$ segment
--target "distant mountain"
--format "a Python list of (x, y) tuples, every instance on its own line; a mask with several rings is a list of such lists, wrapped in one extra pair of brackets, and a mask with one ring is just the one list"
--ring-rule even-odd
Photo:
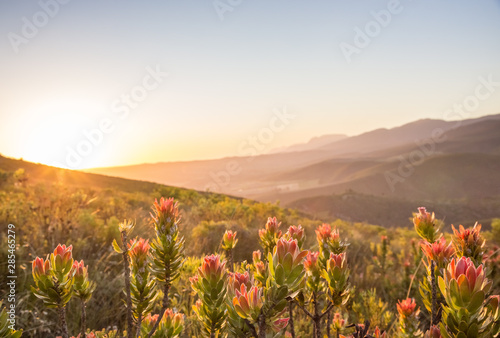
[(329, 135), (325, 135), (317, 137), (312, 138), (312, 139), (305, 143), (295, 144), (287, 147), (283, 147), (274, 149), (269, 152), (270, 154), (277, 153), (292, 152), (296, 152), (312, 150), (344, 139), (348, 138), (348, 136), (343, 134), (333, 134)]
[[(207, 190), (264, 201), (277, 201), (320, 215), (333, 213), (331, 208), (323, 208), (335, 197), (350, 191), (371, 198), (356, 198), (360, 205), (344, 215), (353, 219), (360, 215), (359, 208), (366, 210), (370, 218), (365, 220), (372, 223), (379, 223), (379, 217), (369, 213), (371, 205), (362, 205), (373, 198), (384, 204), (395, 200), (410, 205), (422, 201), (450, 206), (447, 210), (455, 210), (458, 205), (469, 204), (464, 210), (482, 210), (490, 201), (500, 197), (500, 114), (460, 121), (421, 120), (391, 129), (379, 129), (356, 136), (328, 135), (314, 139), (307, 143), (290, 146), (280, 152), (252, 157), (234, 157), (213, 160), (148, 164), (120, 167), (89, 169), (90, 172), (156, 182), (200, 190)], [(489, 217), (496, 212), (500, 218), (500, 208), (496, 208), (498, 202), (492, 202), (495, 207), (489, 206)]]

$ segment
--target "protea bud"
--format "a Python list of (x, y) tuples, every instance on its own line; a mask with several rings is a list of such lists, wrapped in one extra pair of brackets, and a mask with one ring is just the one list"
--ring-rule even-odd
[(446, 238), (442, 237), (434, 243), (430, 243), (426, 241), (422, 241), (421, 248), (428, 261), (428, 266), (430, 266), (433, 260), (436, 264), (438, 271), (446, 267), (454, 255), (455, 251), (451, 243), (446, 246)]
[(279, 229), (281, 222), (278, 223), (276, 217), (269, 217), (264, 229), (259, 230), (260, 243), (263, 249), (265, 254), (266, 254), (272, 251), (278, 240), (281, 237), (282, 233)]
[(296, 226), (292, 225), (284, 235), (285, 239), (296, 239), (300, 248), (302, 248), (302, 246), (305, 240), (305, 236), (304, 227), (303, 229), (301, 225)]
[(289, 318), (280, 318), (273, 321), (271, 326), (273, 330), (273, 331), (278, 332), (284, 329), (285, 329), (288, 324), (289, 320)]
[(331, 300), (335, 306), (339, 306), (345, 304), (349, 298), (349, 286), (348, 282), (349, 276), (349, 270), (347, 266), (346, 257), (345, 253), (335, 254), (331, 253), (328, 261), (327, 262), (326, 270), (322, 270), (322, 276), (326, 279), (328, 286), (330, 290), (330, 294)]
[(440, 331), (440, 330), (436, 325), (432, 325), (429, 330), (426, 331), (424, 337), (425, 338), (440, 338), (442, 337)]
[(197, 311), (198, 319), (204, 323), (204, 333), (209, 336), (212, 334), (218, 335), (226, 324), (225, 317), (227, 311), (224, 302), (226, 295), (226, 279), (227, 281), (226, 261), (221, 261), (218, 255), (205, 256), (201, 267), (198, 268), (197, 278), (192, 278), (191, 281), (193, 288), (197, 293), (201, 301), (201, 305)]
[(332, 320), (334, 330), (335, 330), (338, 332), (342, 331), (344, 329), (345, 325), (345, 320), (341, 315), (341, 314), (337, 312), (337, 313), (334, 314), (333, 321)]
[(262, 284), (260, 285), (265, 285), (269, 275), (268, 270), (265, 263), (263, 261), (259, 261), (259, 262), (254, 263), (254, 270), (255, 268), (254, 274), (254, 278)]
[(223, 236), (223, 240), (222, 249), (227, 250), (233, 250), (236, 245), (238, 241), (238, 240), (236, 237), (237, 233), (236, 231), (234, 232), (230, 230), (226, 230)]
[[(178, 337), (182, 331), (184, 323), (184, 316), (179, 313), (174, 313), (171, 309), (167, 309), (164, 313), (161, 319), (157, 329), (151, 338), (164, 338), (162, 337), (174, 338)], [(141, 337), (147, 337), (149, 333), (159, 318), (158, 314), (153, 315), (149, 314), (144, 318), (141, 324)]]
[(88, 279), (88, 267), (85, 266), (83, 260), (79, 262), (74, 260), (73, 266), (74, 274), (73, 289), (76, 296), (80, 298), (83, 302), (87, 302), (91, 297), (92, 294), (96, 287), (96, 284)]
[(50, 264), (50, 263), (49, 259), (45, 260), (42, 258), (36, 257), (36, 258), (32, 263), (32, 272), (34, 281), (37, 282), (38, 280), (45, 279), (49, 276), (51, 275)]
[(492, 283), (485, 277), (485, 273), (481, 264), (476, 268), (473, 262), (470, 258), (463, 257), (458, 260), (452, 259), (444, 273), (444, 277), (439, 277), (438, 283), (441, 291), (445, 298), (447, 305), (444, 309), (443, 314), (443, 320), (441, 328), (441, 333), (453, 334), (455, 335), (461, 332), (465, 334), (481, 334), (487, 330), (478, 320), (478, 314), (482, 312), (484, 301)]
[(480, 224), (476, 223), (473, 228), (469, 228), (465, 229), (461, 224), (458, 231), (457, 231), (452, 224), (452, 228), (455, 236), (452, 238), (455, 250), (458, 257), (468, 257), (472, 259), (476, 265), (482, 262), (483, 253), (485, 242), (480, 233), (481, 228)]
[(283, 238), (278, 241), (278, 242), (272, 253), (274, 254), (269, 253), (268, 257), (270, 274), (278, 286), (286, 286), (291, 293), (296, 292), (301, 286), (301, 284), (304, 280), (305, 272), (303, 262), (303, 260), (309, 251), (301, 251), (296, 240), (291, 239), (287, 241)]
[(376, 338), (385, 338), (387, 337), (387, 333), (385, 332), (381, 332), (379, 328), (377, 327), (376, 326), (373, 337)]
[(54, 273), (59, 279), (63, 279), (62, 276), (69, 274), (72, 269), (73, 264), (72, 251), (72, 245), (68, 246), (59, 244), (51, 255), (50, 257), (51, 263), (51, 268), (53, 269)]
[(439, 230), (436, 225), (435, 214), (433, 213), (431, 214), (427, 212), (425, 207), (417, 208), (419, 212), (414, 215), (413, 220), (414, 225), (415, 229), (420, 236), (425, 240), (431, 243), (434, 243), (438, 237)]
[(253, 258), (253, 262), (254, 264), (261, 261), (262, 260), (261, 258), (261, 254), (260, 250), (255, 250), (257, 251), (253, 251), (252, 258)]
[(318, 260), (319, 252), (309, 252), (306, 257), (304, 261), (304, 265), (307, 275), (307, 285), (310, 290), (314, 292), (318, 292), (321, 287), (321, 281), (320, 283), (321, 275), (321, 269)]
[(137, 274), (139, 270), (143, 270), (146, 269), (149, 253), (150, 246), (149, 241), (142, 238), (138, 240), (134, 239), (130, 241), (128, 254), (129, 253), (131, 259), (132, 273)]

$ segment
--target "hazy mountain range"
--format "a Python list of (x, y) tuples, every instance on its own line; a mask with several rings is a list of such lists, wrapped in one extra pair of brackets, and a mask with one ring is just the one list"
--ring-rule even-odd
[[(207, 190), (264, 201), (281, 201), (282, 205), (292, 206), (315, 215), (388, 225), (407, 225), (408, 207), (413, 209), (422, 204), (432, 207), (449, 221), (472, 222), (478, 218), (486, 222), (493, 217), (500, 217), (500, 114), (459, 121), (448, 121), (428, 119), (420, 120), (390, 129), (379, 129), (351, 137), (343, 135), (327, 135), (315, 138), (308, 142), (274, 150), (268, 154), (251, 157), (231, 157), (213, 160), (161, 163), (116, 167), (88, 169), (88, 172), (148, 181), (200, 190)], [(398, 210), (405, 210), (400, 216)]]

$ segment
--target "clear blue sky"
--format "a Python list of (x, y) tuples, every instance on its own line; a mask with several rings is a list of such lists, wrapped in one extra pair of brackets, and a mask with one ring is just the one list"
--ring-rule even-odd
[[(500, 80), (500, 0), (481, 1), (459, 0), (401, 0), (389, 19), (385, 15), (383, 25), (375, 21), (374, 13), (385, 13), (395, 1), (302, 0), (231, 0), (234, 5), (220, 16), (212, 1), (121, 1), (72, 0), (54, 7), (55, 0), (1, 1), (0, 6), (0, 77), (0, 154), (51, 164), (64, 164), (67, 154), (86, 138), (83, 132), (98, 128), (101, 121), (112, 131), (96, 138), (91, 150), (81, 146), (81, 160), (76, 167), (106, 166), (135, 163), (212, 158), (240, 154), (238, 148), (248, 137), (257, 136), (273, 119), (273, 109), (285, 107), (295, 118), (281, 130), (277, 131), (261, 151), (307, 140), (314, 136), (337, 133), (353, 135), (376, 128), (397, 126), (421, 118), (451, 118), (445, 112), (475, 93), (480, 77)], [(126, 115), (112, 110), (113, 104), (141, 84), (148, 75), (147, 67), (168, 72), (168, 76), (140, 102)], [(488, 98), (480, 101), (478, 107), (454, 118), (468, 118), (500, 112), (500, 85)], [(367, 46), (356, 47), (357, 29), (372, 36)], [(340, 47), (348, 44), (359, 49), (348, 62)], [(44, 13), (42, 7), (48, 7), (53, 17)], [(29, 31), (32, 24), (37, 32)]]

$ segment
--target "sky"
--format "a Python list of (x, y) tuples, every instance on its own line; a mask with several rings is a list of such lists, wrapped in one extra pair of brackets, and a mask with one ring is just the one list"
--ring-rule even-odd
[(15, 1), (0, 2), (0, 155), (74, 169), (153, 162), (194, 160), (247, 155), (241, 152), (249, 143), (257, 153), (308, 140), (313, 137), (328, 134), (355, 135), (378, 128), (390, 128), (423, 118), (455, 120), (500, 113), (500, 0), (393, 0), (387, 1), (305, 0), (187, 0), (137, 1), (59, 0)]

